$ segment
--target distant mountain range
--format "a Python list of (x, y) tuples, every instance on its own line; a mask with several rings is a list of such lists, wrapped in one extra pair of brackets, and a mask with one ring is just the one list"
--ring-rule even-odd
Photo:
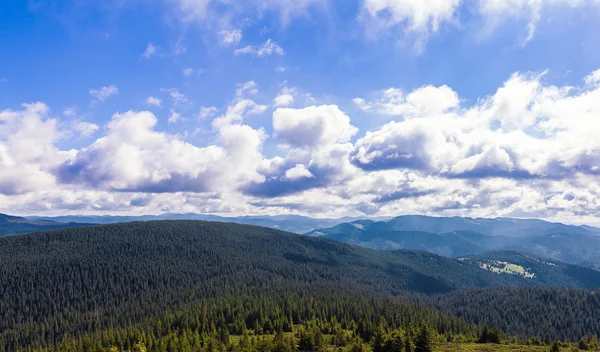
[(509, 250), (591, 267), (600, 268), (600, 229), (589, 226), (578, 226), (547, 222), (540, 220), (500, 218), (491, 219), (452, 217), (402, 216), (384, 221), (358, 220), (308, 232), (309, 236), (327, 238), (380, 250), (399, 249), (411, 249), (424, 250), (450, 257), (456, 257), (479, 254), (491, 251)]
[[(164, 213), (166, 214), (154, 215), (130, 216), (87, 216), (81, 215), (49, 217), (33, 216), (28, 217), (28, 219), (37, 220), (47, 220), (65, 223), (73, 222), (80, 223), (108, 224), (115, 223), (139, 221), (170, 220), (193, 220), (214, 221), (243, 224), (267, 227), (299, 234), (305, 233), (314, 229), (334, 226), (341, 223), (349, 222), (364, 219), (359, 217), (345, 217), (336, 219), (322, 218), (313, 218), (304, 216), (296, 215), (254, 216), (226, 217), (209, 214), (177, 213)], [(386, 218), (380, 217), (373, 220), (381, 220)]]
[(2, 214), (0, 214), (0, 236), (40, 231), (75, 227), (88, 226), (91, 224), (81, 223), (67, 223), (48, 220), (36, 219), (36, 220)]
[(223, 217), (209, 214), (189, 214), (167, 213), (159, 215), (129, 216), (84, 216), (80, 215), (51, 217), (32, 216), (27, 218), (0, 215), (0, 235), (12, 234), (61, 228), (125, 222), (163, 220), (200, 220), (225, 222), (260, 226), (317, 237), (322, 237), (379, 250), (402, 249), (424, 250), (449, 257), (459, 257), (484, 253), (491, 251), (514, 251), (600, 269), (600, 229), (590, 226), (577, 226), (532, 219), (444, 217), (434, 217), (415, 215), (401, 216), (393, 218), (381, 218), (363, 219), (350, 217), (335, 219), (312, 218), (296, 215)]

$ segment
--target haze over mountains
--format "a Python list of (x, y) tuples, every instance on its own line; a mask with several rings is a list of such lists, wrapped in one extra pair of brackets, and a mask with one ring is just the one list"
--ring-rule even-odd
[(449, 257), (456, 257), (481, 254), (492, 251), (510, 251), (535, 255), (544, 258), (550, 258), (568, 263), (596, 268), (600, 268), (600, 229), (590, 226), (577, 226), (534, 219), (443, 217), (433, 217), (417, 215), (409, 215), (385, 219), (359, 219), (353, 218), (323, 219), (294, 215), (226, 217), (208, 214), (181, 214), (170, 213), (158, 215), (132, 216), (85, 216), (29, 217), (28, 219), (3, 215), (0, 219), (0, 235), (39, 231), (51, 229), (123, 222), (162, 220), (205, 220), (262, 226), (317, 237), (322, 237), (379, 250), (400, 249), (424, 250)]
[(454, 217), (450, 218), (419, 216), (400, 216), (387, 221), (360, 220), (336, 225), (332, 227), (310, 231), (307, 235), (327, 238), (380, 250), (402, 248), (424, 250), (451, 257), (479, 254), (491, 251), (507, 250), (531, 254), (546, 258), (598, 268), (600, 260), (600, 229), (588, 226), (578, 226), (547, 222), (542, 220), (497, 218), (498, 219), (478, 219)]

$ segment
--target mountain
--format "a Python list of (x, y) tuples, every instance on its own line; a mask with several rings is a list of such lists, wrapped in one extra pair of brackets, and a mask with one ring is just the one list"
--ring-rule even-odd
[(366, 220), (361, 220), (340, 224), (329, 228), (313, 230), (310, 234), (322, 234), (342, 233), (349, 230), (356, 232), (364, 231), (375, 232), (416, 231), (433, 233), (437, 234), (464, 231), (478, 233), (489, 236), (516, 237), (527, 237), (560, 233), (579, 234), (592, 234), (600, 232), (600, 229), (589, 226), (578, 226), (554, 223), (536, 219), (488, 218), (448, 217), (436, 217), (417, 215), (405, 215), (382, 221)]
[(0, 236), (48, 230), (66, 228), (85, 226), (89, 226), (91, 224), (77, 223), (64, 223), (48, 220), (35, 220), (19, 217), (0, 214)]
[[(291, 214), (285, 215), (263, 216), (250, 216), (226, 217), (209, 214), (179, 213), (165, 213), (158, 215), (126, 216), (92, 216), (76, 215), (49, 217), (31, 216), (27, 219), (38, 220), (47, 220), (61, 222), (92, 223), (97, 224), (107, 224), (138, 221), (171, 220), (193, 220), (216, 221), (252, 225), (267, 227), (300, 234), (318, 228), (334, 226), (341, 223), (349, 222), (361, 219), (356, 217), (345, 217), (336, 219), (318, 218), (314, 218)], [(377, 219), (385, 219), (383, 218), (374, 218)]]
[[(348, 321), (368, 317), (370, 324), (382, 317), (396, 322), (399, 316), (407, 324), (421, 324), (426, 319), (442, 333), (454, 325), (453, 333), (474, 331), (458, 318), (442, 316), (422, 304), (443, 305), (442, 297), (433, 303), (417, 297), (424, 294), (440, 297), (466, 288), (507, 287), (539, 287), (546, 284), (542, 275), (532, 277), (495, 273), (481, 268), (477, 260), (457, 260), (421, 251), (377, 251), (330, 240), (298, 235), (261, 227), (217, 222), (191, 221), (148, 221), (63, 229), (0, 238), (0, 346), (8, 350), (17, 350), (16, 346), (48, 346), (64, 338), (104, 339), (102, 343), (125, 343), (115, 337), (115, 329), (123, 329), (124, 336), (150, 331), (154, 334), (166, 334), (174, 331), (189, 335), (188, 331), (218, 331), (219, 324), (226, 324), (228, 331), (241, 333), (249, 328), (272, 333), (282, 320), (303, 322), (311, 317), (345, 307), (335, 319)], [(600, 331), (595, 320), (584, 318), (595, 311), (591, 302), (581, 304), (583, 320), (574, 322), (568, 336), (576, 338), (589, 331)], [(594, 276), (590, 275), (583, 283), (566, 276), (564, 281), (556, 280), (552, 285), (585, 287), (594, 285)], [(80, 345), (70, 345), (59, 350), (82, 350)], [(524, 324), (534, 325), (540, 323), (529, 318)], [(267, 309), (272, 310), (273, 318), (268, 318)], [(198, 319), (209, 315), (215, 320)], [(507, 321), (501, 327), (511, 329)]]
[(598, 229), (590, 226), (577, 226), (546, 222), (541, 220), (504, 219), (441, 218), (420, 216), (401, 216), (388, 221), (377, 221), (363, 220), (339, 224), (329, 228), (319, 229), (308, 232), (309, 236), (327, 238), (380, 250), (400, 249), (424, 250), (450, 257), (456, 257), (500, 250), (509, 250), (596, 268), (600, 268), (600, 234)]

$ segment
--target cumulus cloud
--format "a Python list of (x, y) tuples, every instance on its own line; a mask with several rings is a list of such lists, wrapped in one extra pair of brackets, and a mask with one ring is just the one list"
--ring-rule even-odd
[(390, 88), (383, 91), (380, 98), (374, 101), (367, 101), (362, 98), (357, 98), (353, 99), (354, 104), (361, 109), (368, 112), (374, 112), (386, 115), (400, 115), (406, 118), (436, 115), (447, 111), (458, 106), (459, 104), (458, 94), (446, 85), (438, 87), (430, 86), (424, 86), (415, 90), (407, 95), (400, 89), (394, 88)]
[(294, 101), (295, 89), (291, 88), (284, 87), (280, 93), (274, 98), (274, 103), (275, 107), (285, 107), (291, 105)]
[(263, 182), (254, 182), (244, 188), (244, 193), (259, 197), (275, 197), (294, 194), (340, 181), (350, 174), (354, 168), (349, 162), (348, 156), (352, 149), (351, 138), (358, 132), (357, 128), (351, 125), (349, 117), (334, 105), (308, 107), (303, 109), (278, 108), (273, 114), (273, 129), (277, 140), (280, 146), (289, 150), (285, 158), (278, 157), (263, 160), (257, 171), (266, 177)]
[(118, 94), (119, 91), (117, 87), (113, 84), (114, 85), (105, 86), (98, 89), (90, 89), (89, 94), (97, 100), (103, 102), (111, 96)]
[(313, 106), (302, 109), (279, 108), (273, 114), (273, 129), (279, 141), (283, 144), (296, 148), (312, 148), (340, 142), (342, 143), (349, 142), (351, 137), (358, 133), (358, 129), (350, 124), (350, 118), (345, 114), (336, 105), (326, 105), (322, 106)]
[(517, 74), (512, 75), (493, 95), (480, 100), (477, 104), (447, 113), (442, 110), (415, 115), (400, 122), (392, 121), (375, 132), (369, 132), (356, 143), (352, 158), (355, 164), (366, 170), (406, 168), (448, 177), (477, 178), (489, 177), (559, 179), (570, 177), (577, 173), (599, 175), (599, 170), (595, 163), (599, 162), (600, 146), (594, 140), (597, 136), (596, 120), (592, 116), (600, 110), (597, 100), (600, 96), (600, 89), (574, 91), (571, 87), (559, 87), (542, 84), (543, 74)]
[(249, 55), (257, 57), (262, 57), (274, 55), (284, 55), (284, 50), (278, 45), (269, 38), (266, 42), (261, 45), (250, 45), (243, 48), (237, 49), (234, 52), (235, 55)]
[(69, 156), (69, 152), (60, 152), (55, 145), (61, 136), (56, 119), (49, 117), (49, 109), (44, 103), (36, 103), (32, 104), (24, 104), (21, 110), (5, 110), (0, 112), (0, 194), (13, 195), (26, 193), (44, 189), (50, 187), (54, 184), (54, 177), (50, 169), (56, 163), (60, 162)]
[[(367, 114), (384, 114), (389, 118), (383, 126), (359, 133), (348, 115), (336, 105), (311, 106), (299, 109), (278, 107), (272, 114), (273, 133), (269, 137), (263, 129), (251, 127), (248, 121), (258, 114), (266, 114), (267, 107), (253, 100), (258, 90), (256, 82), (251, 81), (237, 85), (230, 103), (217, 115), (217, 107), (202, 107), (198, 114), (212, 118), (209, 143), (201, 147), (160, 129), (157, 117), (149, 111), (131, 111), (115, 114), (106, 126), (80, 124), (74, 109), (61, 114), (66, 122), (51, 116), (49, 107), (40, 103), (24, 105), (21, 109), (0, 111), (0, 210), (7, 208), (37, 211), (133, 211), (287, 212), (294, 210), (338, 216), (357, 213), (387, 215), (414, 213), (445, 215), (556, 217), (590, 217), (600, 215), (600, 121), (600, 87), (596, 70), (581, 80), (581, 87), (558, 86), (547, 83), (545, 73), (514, 73), (493, 93), (475, 100), (461, 100), (459, 93), (446, 86), (424, 86), (411, 91), (392, 88), (355, 98), (355, 104)], [(88, 145), (78, 149), (60, 150), (61, 141), (78, 129), (99, 135)], [(261, 150), (267, 137), (276, 145), (266, 153)]]

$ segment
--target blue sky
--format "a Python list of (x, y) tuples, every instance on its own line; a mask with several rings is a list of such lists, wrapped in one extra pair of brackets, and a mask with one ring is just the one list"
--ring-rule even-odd
[(600, 213), (598, 168), (600, 144), (591, 130), (598, 125), (600, 89), (600, 2), (593, 0), (442, 0), (419, 1), (405, 0), (248, 0), (28, 1), (6, 0), (0, 8), (0, 211), (17, 214), (206, 212), (224, 214), (300, 213), (314, 216), (427, 214), (444, 215), (541, 217), (576, 222), (594, 222)]

